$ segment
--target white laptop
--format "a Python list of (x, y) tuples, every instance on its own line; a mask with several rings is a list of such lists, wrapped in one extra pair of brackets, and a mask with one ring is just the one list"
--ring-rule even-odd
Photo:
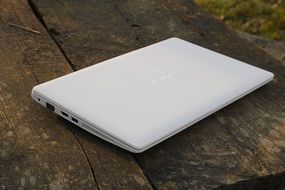
[(67, 75), (44, 83), (34, 87), (32, 91), (32, 96), (35, 101), (48, 108), (57, 114), (91, 133), (105, 140), (129, 151), (137, 153), (142, 152), (192, 125), (202, 119), (272, 80), (274, 75), (267, 71), (182, 40), (177, 38), (172, 38), (111, 59)]

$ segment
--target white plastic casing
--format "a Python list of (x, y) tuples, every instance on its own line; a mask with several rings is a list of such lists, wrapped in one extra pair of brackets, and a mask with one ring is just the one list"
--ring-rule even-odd
[[(37, 102), (39, 97), (43, 106), (47, 101), (55, 107), (55, 112), (88, 131), (116, 145), (133, 152), (141, 152), (175, 134), (214, 112), (270, 81), (273, 77), (272, 73), (182, 40), (177, 38), (172, 38), (114, 58), (67, 75), (47, 82), (34, 87), (32, 91), (32, 96)], [(69, 117), (64, 117), (60, 111), (68, 113)], [(71, 120), (71, 116), (77, 119), (78, 123)]]

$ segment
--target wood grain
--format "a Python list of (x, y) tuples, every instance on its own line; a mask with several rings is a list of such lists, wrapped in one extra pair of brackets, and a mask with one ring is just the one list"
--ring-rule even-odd
[[(36, 84), (70, 72), (70, 68), (44, 29), (38, 22), (32, 13), (27, 3), (18, 1), (0, 1), (0, 12), (1, 16), (0, 25), (0, 74), (1, 78), (0, 87), (0, 121), (1, 125), (0, 136), (0, 179), (1, 189), (30, 189), (36, 187), (40, 189), (64, 189), (73, 187), (76, 188), (82, 187), (87, 188), (93, 187), (96, 189), (97, 184), (94, 181), (88, 164), (77, 141), (73, 136), (69, 129), (60, 122), (55, 116), (41, 108), (32, 101), (30, 95), (32, 87)], [(9, 23), (25, 26), (41, 31), (41, 36), (18, 28), (11, 27)]]
[[(27, 1), (19, 0), (0, 1), (0, 118), (0, 189), (117, 189), (151, 189), (150, 185), (132, 155), (127, 152), (121, 152), (117, 148), (107, 145), (88, 133), (66, 122), (32, 101), (30, 94), (33, 86), (45, 81), (53, 79), (73, 71), (68, 61), (53, 41), (43, 26), (35, 16)], [(38, 35), (30, 31), (39, 31)], [(11, 24), (23, 27), (12, 27)]]
[[(109, 0), (95, 1), (87, 1), (65, 0), (57, 1), (31, 0), (34, 9), (57, 43), (70, 61), (74, 68), (79, 69), (170, 37), (176, 36), (221, 53), (238, 59), (268, 70), (275, 74), (274, 81), (224, 109), (196, 124), (190, 128), (144, 153), (135, 156), (146, 175), (156, 189), (205, 189), (218, 187), (223, 184), (232, 184), (239, 181), (284, 172), (285, 164), (284, 156), (285, 150), (285, 136), (284, 113), (285, 101), (284, 84), (285, 76), (284, 67), (277, 61), (255, 46), (240, 38), (233, 32), (229, 30), (220, 22), (209, 15), (191, 1), (183, 0), (168, 1), (160, 0), (131, 1), (127, 0), (113, 1)], [(115, 149), (119, 152), (124, 151)]]

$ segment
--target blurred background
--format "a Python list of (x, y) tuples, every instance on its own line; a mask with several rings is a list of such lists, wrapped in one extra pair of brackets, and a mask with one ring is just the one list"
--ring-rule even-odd
[(207, 11), (213, 15), (217, 18), (221, 20), (229, 27), (234, 30), (237, 30), (240, 36), (254, 43), (269, 53), (273, 56), (281, 61), (285, 66), (285, 0), (195, 0), (195, 2), (201, 6)]

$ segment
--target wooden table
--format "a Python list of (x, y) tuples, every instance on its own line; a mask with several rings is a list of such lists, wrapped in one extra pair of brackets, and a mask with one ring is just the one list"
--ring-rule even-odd
[[(284, 188), (285, 154), (285, 68), (276, 60), (252, 44), (240, 38), (222, 24), (189, 0), (132, 0), (11, 0), (1, 0), (0, 5), (0, 189), (170, 189), (208, 189), (212, 188), (227, 189), (243, 188), (247, 189), (272, 188)], [(156, 42), (175, 36), (268, 70), (275, 74), (274, 80), (265, 86), (151, 149), (141, 154), (133, 154), (112, 145), (82, 130), (36, 104), (30, 97), (32, 87), (40, 83)]]

